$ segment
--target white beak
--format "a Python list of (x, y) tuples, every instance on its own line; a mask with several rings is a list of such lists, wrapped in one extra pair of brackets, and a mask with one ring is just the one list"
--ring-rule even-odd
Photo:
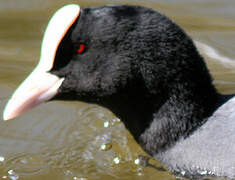
[(52, 74), (48, 73), (52, 68), (55, 60), (56, 52), (61, 41), (70, 28), (74, 23), (78, 17), (80, 13), (80, 7), (74, 4), (70, 4), (63, 7), (56, 12), (51, 19), (45, 31), (41, 47), (41, 55), (39, 63), (32, 73), (27, 77), (14, 93), (11, 98), (8, 102), (4, 110), (3, 115), (3, 120), (8, 120), (14, 118), (39, 104), (48, 100), (55, 96), (64, 79), (65, 78), (60, 78)]
[(60, 79), (56, 76), (49, 73), (43, 72), (39, 72), (35, 71), (30, 74), (30, 75), (18, 88), (14, 93), (10, 100), (8, 102), (6, 106), (3, 114), (3, 118), (4, 120), (8, 120), (18, 116), (28, 110), (43, 102), (44, 102), (50, 99), (56, 95), (58, 89), (62, 83), (64, 79)]

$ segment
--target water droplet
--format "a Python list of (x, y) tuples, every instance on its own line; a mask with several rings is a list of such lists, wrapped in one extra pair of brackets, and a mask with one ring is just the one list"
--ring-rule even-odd
[(137, 161), (138, 163), (138, 165), (142, 165), (140, 166), (145, 167), (149, 164), (149, 157), (140, 155), (139, 156), (135, 161), (135, 165)]
[(105, 129), (106, 128), (109, 127), (109, 121), (105, 121), (104, 124)]
[(117, 157), (116, 156), (113, 160), (115, 164), (119, 164), (120, 163), (120, 159)]
[(6, 159), (2, 156), (0, 156), (0, 162), (4, 162), (5, 160)]
[(137, 165), (141, 164), (140, 163), (140, 159), (138, 158), (136, 159), (135, 159), (134, 163)]
[(200, 174), (202, 175), (206, 175), (208, 173), (207, 170), (203, 170), (205, 171), (201, 171)]
[(107, 128), (114, 125), (116, 122), (120, 122), (120, 119), (118, 118), (113, 118), (115, 119), (107, 120), (104, 122), (104, 127)]
[(185, 171), (181, 171), (181, 173), (183, 176), (187, 173)]
[(140, 172), (137, 173), (138, 176), (142, 176), (143, 174)]
[(135, 170), (137, 170), (137, 175), (139, 176), (143, 176), (143, 168), (141, 167), (139, 167)]
[(11, 180), (15, 180), (19, 179), (19, 175), (14, 172), (13, 170), (10, 170), (8, 171), (9, 177)]
[(10, 175), (11, 175), (15, 172), (13, 170), (9, 170), (8, 173)]
[(112, 148), (112, 144), (110, 143), (105, 143), (107, 144), (102, 144), (100, 148), (102, 151), (107, 151), (111, 149)]
[(73, 177), (73, 180), (88, 180), (86, 178), (80, 177), (81, 178), (77, 177)]
[(120, 119), (116, 118), (112, 119), (111, 120), (111, 124), (114, 125), (119, 122), (120, 122)]
[(99, 149), (104, 150), (106, 149), (106, 145), (104, 144), (100, 146), (102, 147)]

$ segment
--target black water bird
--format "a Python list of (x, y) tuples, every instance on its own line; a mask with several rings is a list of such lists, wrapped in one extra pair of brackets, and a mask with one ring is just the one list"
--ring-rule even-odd
[(212, 79), (202, 57), (198, 52), (191, 38), (177, 25), (168, 18), (152, 9), (138, 6), (119, 5), (80, 9), (79, 5), (67, 5), (56, 12), (46, 29), (43, 40), (40, 61), (38, 66), (16, 91), (4, 111), (4, 120), (13, 118), (44, 101), (51, 100), (75, 100), (98, 104), (108, 108), (119, 117), (143, 149), (160, 161), (173, 172), (178, 172), (190, 177), (200, 175), (212, 175), (231, 178), (235, 178), (235, 99), (233, 95), (220, 95), (212, 84)]

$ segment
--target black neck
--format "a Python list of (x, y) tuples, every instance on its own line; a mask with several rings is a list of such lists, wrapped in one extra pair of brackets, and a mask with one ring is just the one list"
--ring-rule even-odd
[(127, 128), (147, 152), (152, 155), (165, 150), (173, 145), (179, 138), (188, 136), (196, 129), (206, 122), (208, 117), (222, 104), (229, 99), (230, 96), (223, 96), (217, 93), (213, 85), (189, 91), (183, 88), (173, 90), (166, 96), (161, 98), (157, 97), (152, 97), (148, 99), (140, 97), (138, 99), (135, 95), (121, 96), (119, 95), (114, 106), (108, 106), (124, 123)]
[(179, 138), (188, 136), (195, 130), (208, 120), (207, 119), (217, 108), (221, 102), (221, 95), (217, 94), (215, 91), (207, 94), (203, 97), (200, 97), (195, 94), (187, 94), (181, 91), (180, 94), (175, 94), (170, 96), (162, 105), (158, 110), (153, 113), (152, 120), (148, 128), (143, 132), (139, 138), (139, 142), (142, 146), (148, 153), (152, 155), (165, 150), (173, 145)]

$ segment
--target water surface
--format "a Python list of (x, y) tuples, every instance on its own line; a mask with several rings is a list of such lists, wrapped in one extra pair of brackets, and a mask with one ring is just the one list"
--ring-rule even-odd
[[(5, 122), (0, 121), (0, 178), (7, 179), (72, 179), (76, 180), (95, 179), (128, 179), (169, 180), (177, 178), (167, 171), (162, 171), (162, 165), (155, 160), (151, 159), (146, 167), (136, 164), (139, 156), (147, 157), (120, 121), (109, 111), (101, 107), (80, 102), (51, 102), (42, 105), (14, 120)], [(184, 28), (187, 33), (191, 35), (205, 59), (214, 78), (214, 82), (219, 91), (226, 94), (235, 92), (235, 26), (234, 22), (235, 16), (235, 1), (227, 0), (176, 0), (122, 1), (101, 1), (83, 0), (79, 2), (82, 7), (110, 4), (137, 4), (153, 8), (167, 15)], [(41, 39), (45, 28), (51, 15), (60, 7), (68, 3), (77, 3), (77, 1), (53, 0), (9, 0), (0, 2), (0, 114), (6, 102), (14, 90), (33, 68), (37, 63), (39, 56)]]

